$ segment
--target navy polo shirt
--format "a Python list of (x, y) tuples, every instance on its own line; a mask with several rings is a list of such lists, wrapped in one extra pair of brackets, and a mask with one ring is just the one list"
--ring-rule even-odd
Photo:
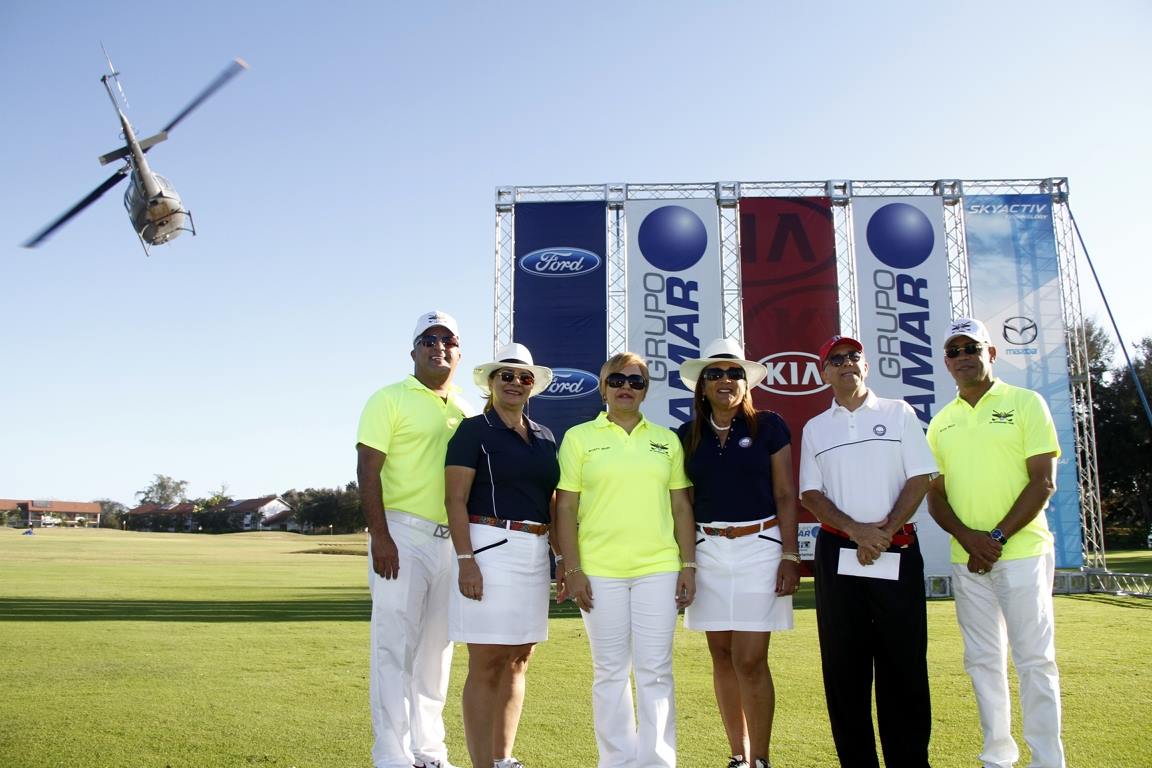
[(476, 471), (467, 502), (468, 514), (512, 520), (551, 523), (550, 502), (560, 477), (556, 442), (551, 430), (528, 419), (528, 442), (506, 426), (495, 413), (489, 412), (463, 420), (448, 443), (445, 465), (471, 468)]
[[(771, 459), (772, 454), (790, 445), (790, 432), (782, 418), (773, 411), (758, 411), (757, 416), (757, 432), (755, 438), (751, 437), (744, 415), (738, 412), (732, 423), (731, 431), (723, 447), (711, 427), (706, 427), (696, 451), (686, 458), (686, 471), (694, 486), (694, 515), (697, 523), (706, 524), (718, 521), (735, 522), (753, 521), (776, 515)], [(680, 425), (678, 432), (682, 443), (686, 442), (691, 428), (691, 421)]]

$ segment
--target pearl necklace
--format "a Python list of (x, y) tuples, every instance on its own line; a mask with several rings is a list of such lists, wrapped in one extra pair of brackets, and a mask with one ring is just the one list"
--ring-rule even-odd
[(716, 423), (713, 418), (712, 414), (709, 414), (709, 420), (711, 425), (715, 430), (719, 432), (723, 432), (727, 431), (731, 429), (731, 423), (727, 426), (721, 426)]

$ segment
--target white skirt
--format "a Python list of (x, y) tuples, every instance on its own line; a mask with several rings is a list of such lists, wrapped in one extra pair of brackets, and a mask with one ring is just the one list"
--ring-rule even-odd
[[(778, 526), (759, 533), (732, 539), (706, 535), (698, 530), (695, 559), (697, 563), (695, 600), (685, 611), (685, 627), (692, 630), (767, 632), (793, 629), (792, 596), (776, 595), (776, 580), (783, 550)], [(709, 522), (708, 527), (745, 526), (752, 522)]]
[(478, 601), (464, 597), (458, 588), (459, 564), (455, 561), (449, 604), (449, 636), (452, 641), (481, 644), (514, 645), (542, 642), (548, 638), (548, 604), (550, 593), (550, 576), (548, 536), (471, 523), (470, 533), (475, 559), (483, 578), (483, 598)]

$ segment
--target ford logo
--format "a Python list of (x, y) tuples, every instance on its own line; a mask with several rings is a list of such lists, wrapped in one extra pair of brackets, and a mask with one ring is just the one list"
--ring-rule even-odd
[(600, 267), (602, 260), (596, 253), (583, 249), (571, 247), (552, 247), (533, 251), (521, 257), (518, 261), (519, 269), (528, 274), (544, 277), (565, 277), (590, 273)]
[(769, 369), (766, 378), (758, 386), (766, 391), (785, 396), (800, 396), (814, 394), (829, 387), (821, 380), (819, 360), (818, 356), (811, 353), (790, 351), (775, 353), (759, 360)]
[(544, 399), (568, 399), (581, 397), (598, 392), (599, 380), (597, 376), (591, 373), (580, 369), (562, 368), (554, 368), (552, 381), (546, 390), (536, 397)]

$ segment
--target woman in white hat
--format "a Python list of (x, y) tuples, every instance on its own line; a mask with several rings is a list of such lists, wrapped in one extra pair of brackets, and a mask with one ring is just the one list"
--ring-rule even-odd
[(550, 576), (551, 506), (559, 475), (556, 440), (550, 430), (526, 417), (525, 406), (529, 398), (545, 390), (553, 379), (551, 369), (533, 364), (531, 353), (523, 345), (512, 343), (499, 350), (494, 361), (475, 367), (472, 378), (488, 399), (482, 414), (462, 421), (448, 444), (445, 463), (446, 505), (451, 536), (456, 553), (459, 589), (452, 593), (449, 606), (449, 637), (469, 645), (469, 669), (463, 692), (463, 724), (473, 768), (524, 768), (512, 755), (524, 696), (526, 666), (536, 643), (547, 639)]
[(796, 492), (792, 469), (790, 432), (781, 417), (772, 411), (755, 411), (750, 391), (767, 376), (765, 365), (745, 359), (741, 346), (733, 339), (717, 339), (704, 348), (702, 358), (683, 362), (679, 372), (685, 385), (694, 390), (694, 419), (677, 430), (684, 445), (685, 467), (691, 482), (697, 537), (696, 559), (698, 564), (696, 601), (685, 612), (686, 628), (705, 631), (713, 664), (714, 689), (732, 752), (729, 768), (769, 768), (769, 748), (776, 699), (767, 659), (771, 631), (793, 628), (792, 598), (799, 581)]

